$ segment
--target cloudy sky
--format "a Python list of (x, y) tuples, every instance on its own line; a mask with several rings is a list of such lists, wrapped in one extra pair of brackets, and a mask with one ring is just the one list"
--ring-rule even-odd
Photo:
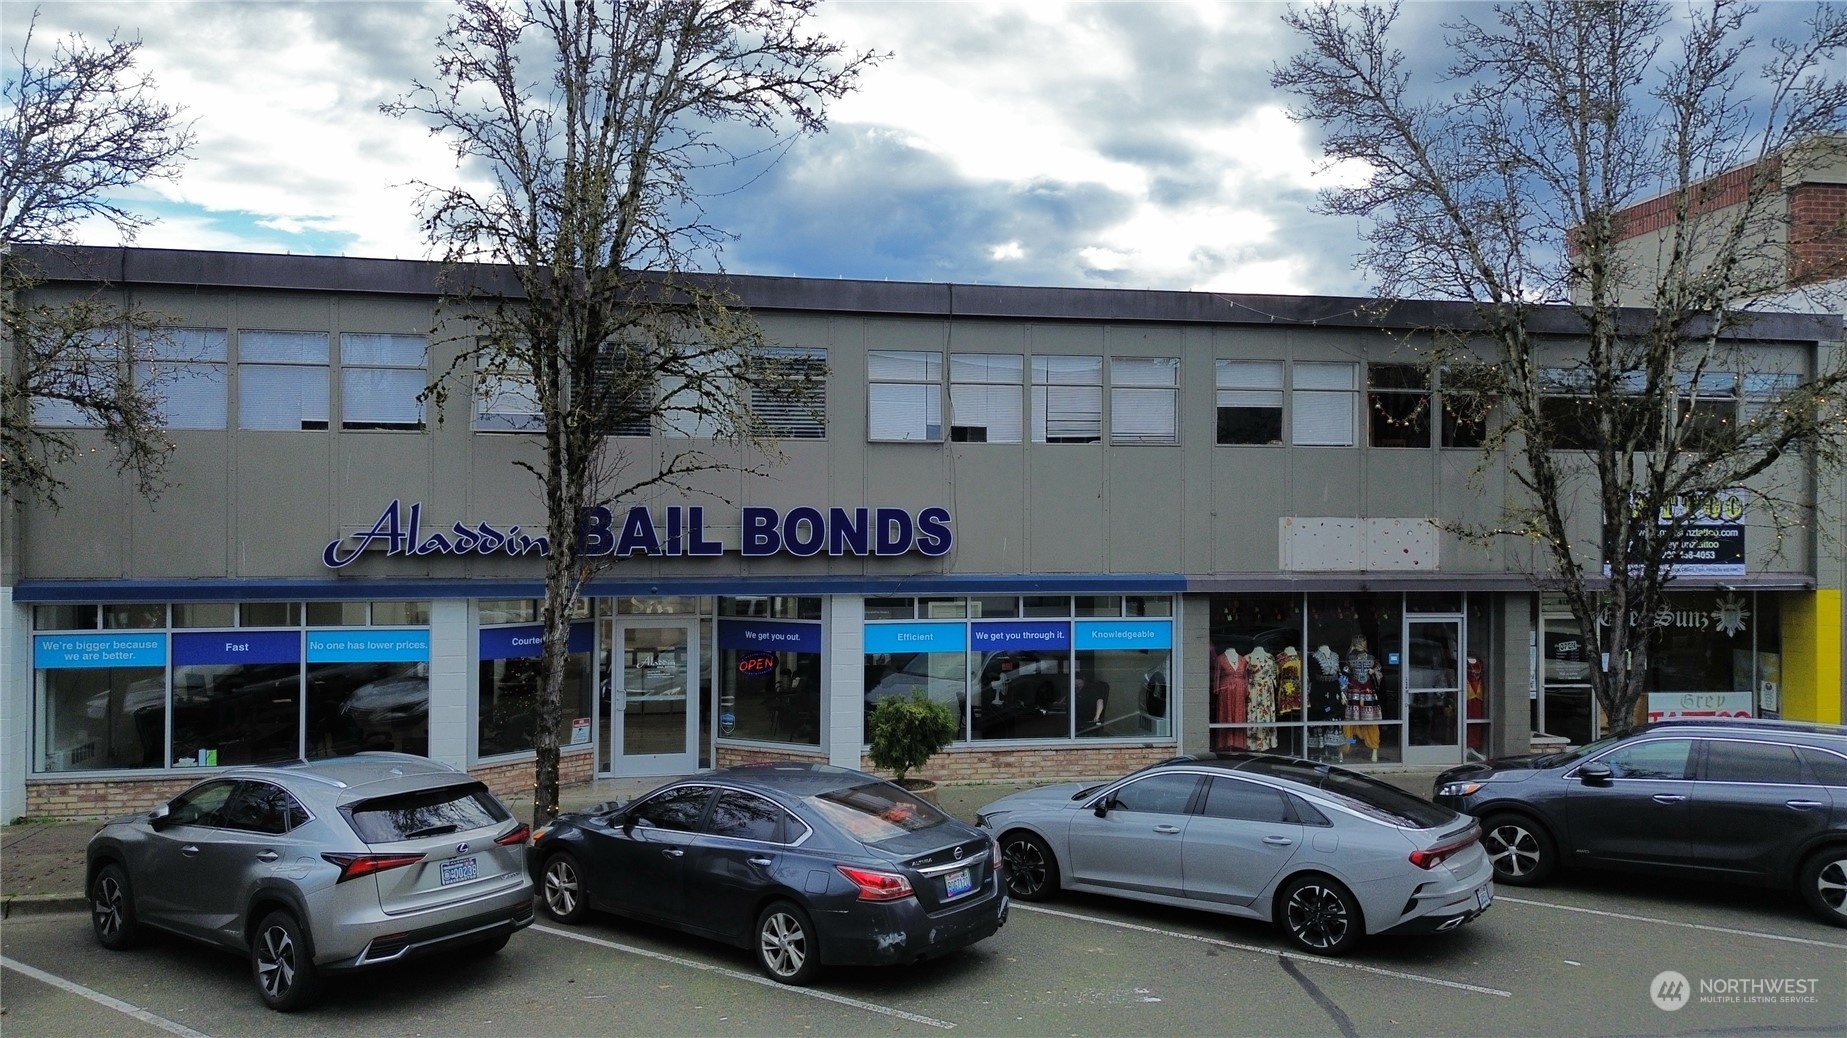
[[(1268, 82), (1271, 66), (1296, 49), (1279, 4), (1263, 2), (940, 3), (833, 0), (822, 7), (817, 27), (852, 47), (893, 53), (864, 77), (860, 91), (830, 108), (830, 134), (796, 141), (780, 158), (715, 178), (706, 209), (713, 222), (739, 236), (723, 253), (726, 268), (741, 273), (973, 283), (1154, 288), (1273, 293), (1362, 294), (1368, 286), (1351, 264), (1359, 242), (1355, 223), (1310, 212), (1316, 191), (1329, 183), (1308, 130), (1291, 123)], [(160, 219), (137, 239), (140, 246), (420, 258), (430, 255), (415, 226), (409, 181), (456, 182), (450, 153), (420, 125), (378, 112), (429, 71), (447, 0), (324, 0), (318, 3), (164, 0), (0, 1), (0, 45), (11, 63), (38, 8), (35, 55), (74, 30), (97, 42), (116, 32), (143, 40), (142, 65), (157, 77), (161, 95), (195, 118), (199, 144), (181, 179), (138, 191), (131, 206)], [(1436, 39), (1458, 4), (1408, 4), (1404, 39)], [(98, 232), (88, 243), (114, 244), (113, 232)]]

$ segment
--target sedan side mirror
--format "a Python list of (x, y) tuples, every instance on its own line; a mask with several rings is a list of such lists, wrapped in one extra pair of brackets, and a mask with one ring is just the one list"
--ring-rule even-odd
[(1612, 769), (1606, 765), (1598, 763), (1589, 763), (1579, 769), (1579, 778), (1585, 786), (1605, 786), (1609, 785), (1613, 777)]
[(1107, 797), (1097, 802), (1094, 808), (1095, 815), (1100, 818), (1106, 817), (1110, 809), (1118, 804), (1114, 797)]
[(161, 804), (148, 812), (146, 819), (151, 828), (157, 831), (164, 829), (170, 822), (171, 807), (166, 804)]

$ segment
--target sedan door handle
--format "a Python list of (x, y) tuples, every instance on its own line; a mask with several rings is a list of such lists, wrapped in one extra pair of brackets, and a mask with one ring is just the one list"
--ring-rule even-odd
[(1164, 834), (1177, 834), (1181, 832), (1181, 828), (1171, 825), (1163, 824), (1154, 826), (1153, 832)]
[(1293, 840), (1284, 836), (1271, 835), (1264, 838), (1262, 842), (1267, 845), (1280, 846), (1286, 846), (1292, 844)]
[(684, 850), (677, 848), (667, 848), (662, 851), (664, 856), (672, 858), (677, 858), (683, 856)]
[(1793, 799), (1786, 802), (1786, 806), (1794, 809), (1803, 811), (1820, 808), (1824, 806), (1821, 802), (1813, 800)]
[(1687, 799), (1685, 795), (1675, 794), (1656, 794), (1651, 797), (1655, 802), (1663, 804), (1674, 804), (1683, 802)]
[(260, 852), (255, 856), (257, 860), (264, 863), (272, 863), (280, 859), (280, 853), (267, 849)]
[(752, 856), (746, 860), (751, 864), (766, 867), (773, 864), (773, 859), (768, 856)]

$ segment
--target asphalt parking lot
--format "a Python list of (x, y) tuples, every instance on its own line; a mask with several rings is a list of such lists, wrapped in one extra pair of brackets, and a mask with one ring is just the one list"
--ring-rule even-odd
[[(1266, 926), (1087, 897), (1018, 906), (1001, 934), (961, 954), (906, 968), (836, 970), (811, 989), (790, 989), (764, 981), (745, 952), (607, 917), (573, 929), (541, 920), (491, 960), (440, 960), (344, 979), (315, 1010), (285, 1019), (260, 1008), (241, 960), (176, 939), (159, 939), (129, 954), (110, 953), (97, 946), (81, 913), (8, 919), (0, 936), (2, 1030), (10, 1035), (473, 1034), (832, 1035), (963, 1033), (981, 1035), (1396, 1035), (1839, 1034), (1847, 1017), (1847, 933), (1809, 920), (1792, 898), (1770, 892), (1672, 885), (1607, 876), (1579, 876), (1537, 891), (1505, 890), (1484, 918), (1451, 934), (1368, 942), (1353, 958), (1330, 960), (1289, 954)], [(1655, 977), (1670, 970), (1687, 978), (1689, 996), (1678, 1009), (1658, 1009), (1650, 995)]]

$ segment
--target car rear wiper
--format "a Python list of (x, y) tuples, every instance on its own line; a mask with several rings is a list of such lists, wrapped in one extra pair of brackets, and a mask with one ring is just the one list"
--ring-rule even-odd
[(459, 831), (460, 826), (452, 823), (445, 823), (428, 826), (406, 833), (403, 838), (410, 839)]

